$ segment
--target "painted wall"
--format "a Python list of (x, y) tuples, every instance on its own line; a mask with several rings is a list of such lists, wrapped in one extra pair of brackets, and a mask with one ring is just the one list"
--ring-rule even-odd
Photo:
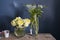
[[(53, 0), (34, 0), (36, 1), (32, 0), (0, 0), (0, 31), (7, 29), (11, 30), (12, 32), (13, 28), (11, 26), (10, 21), (17, 16), (22, 16), (20, 17), (25, 18), (30, 17), (28, 15), (30, 14), (26, 11), (24, 6), (22, 5), (27, 4), (35, 4), (33, 3), (45, 5), (48, 7), (43, 9), (44, 13), (43, 11), (42, 16), (39, 20), (40, 20), (39, 23), (40, 21), (39, 32), (48, 32), (54, 35), (55, 37), (56, 31), (54, 31), (56, 28), (56, 26), (54, 27), (55, 24), (54, 23), (56, 18), (55, 17), (55, 11), (54, 7), (55, 5), (55, 1)], [(28, 30), (30, 29), (25, 29)]]

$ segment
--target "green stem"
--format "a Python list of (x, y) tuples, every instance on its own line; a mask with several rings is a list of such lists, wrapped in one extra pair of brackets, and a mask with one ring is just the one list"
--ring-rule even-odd
[(36, 14), (34, 15), (35, 23), (35, 33), (37, 36), (38, 32), (38, 25), (39, 27), (38, 18)]

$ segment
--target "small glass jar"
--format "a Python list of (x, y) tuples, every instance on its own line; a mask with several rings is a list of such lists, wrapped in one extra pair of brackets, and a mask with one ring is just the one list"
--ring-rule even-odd
[(25, 28), (15, 28), (14, 33), (16, 37), (23, 37), (25, 34)]

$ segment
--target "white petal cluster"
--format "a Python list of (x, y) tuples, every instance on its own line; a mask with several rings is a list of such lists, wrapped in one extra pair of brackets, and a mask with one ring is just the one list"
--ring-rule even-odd
[(29, 26), (30, 22), (31, 21), (27, 18), (28, 19), (23, 19), (24, 21), (24, 26), (27, 27)]
[(27, 4), (26, 7), (29, 9), (27, 10), (34, 8), (36, 8), (36, 5)]
[[(26, 7), (29, 9), (36, 8), (36, 5), (27, 4)], [(38, 5), (38, 7), (44, 8), (44, 6), (42, 5)]]
[(43, 5), (38, 5), (38, 7), (43, 8), (44, 8)]
[(15, 19), (11, 21), (11, 25), (14, 26), (18, 27), (16, 28), (21, 28), (28, 27), (30, 23), (30, 19), (26, 18), (28, 19), (23, 19), (20, 17), (16, 17)]

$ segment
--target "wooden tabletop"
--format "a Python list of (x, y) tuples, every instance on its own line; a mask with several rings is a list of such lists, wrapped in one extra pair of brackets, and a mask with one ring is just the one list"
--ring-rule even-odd
[(38, 34), (35, 38), (35, 36), (33, 36), (26, 34), (24, 37), (18, 38), (12, 35), (9, 36), (9, 38), (2, 37), (0, 40), (56, 40), (51, 34), (47, 33), (40, 33), (42, 34)]

